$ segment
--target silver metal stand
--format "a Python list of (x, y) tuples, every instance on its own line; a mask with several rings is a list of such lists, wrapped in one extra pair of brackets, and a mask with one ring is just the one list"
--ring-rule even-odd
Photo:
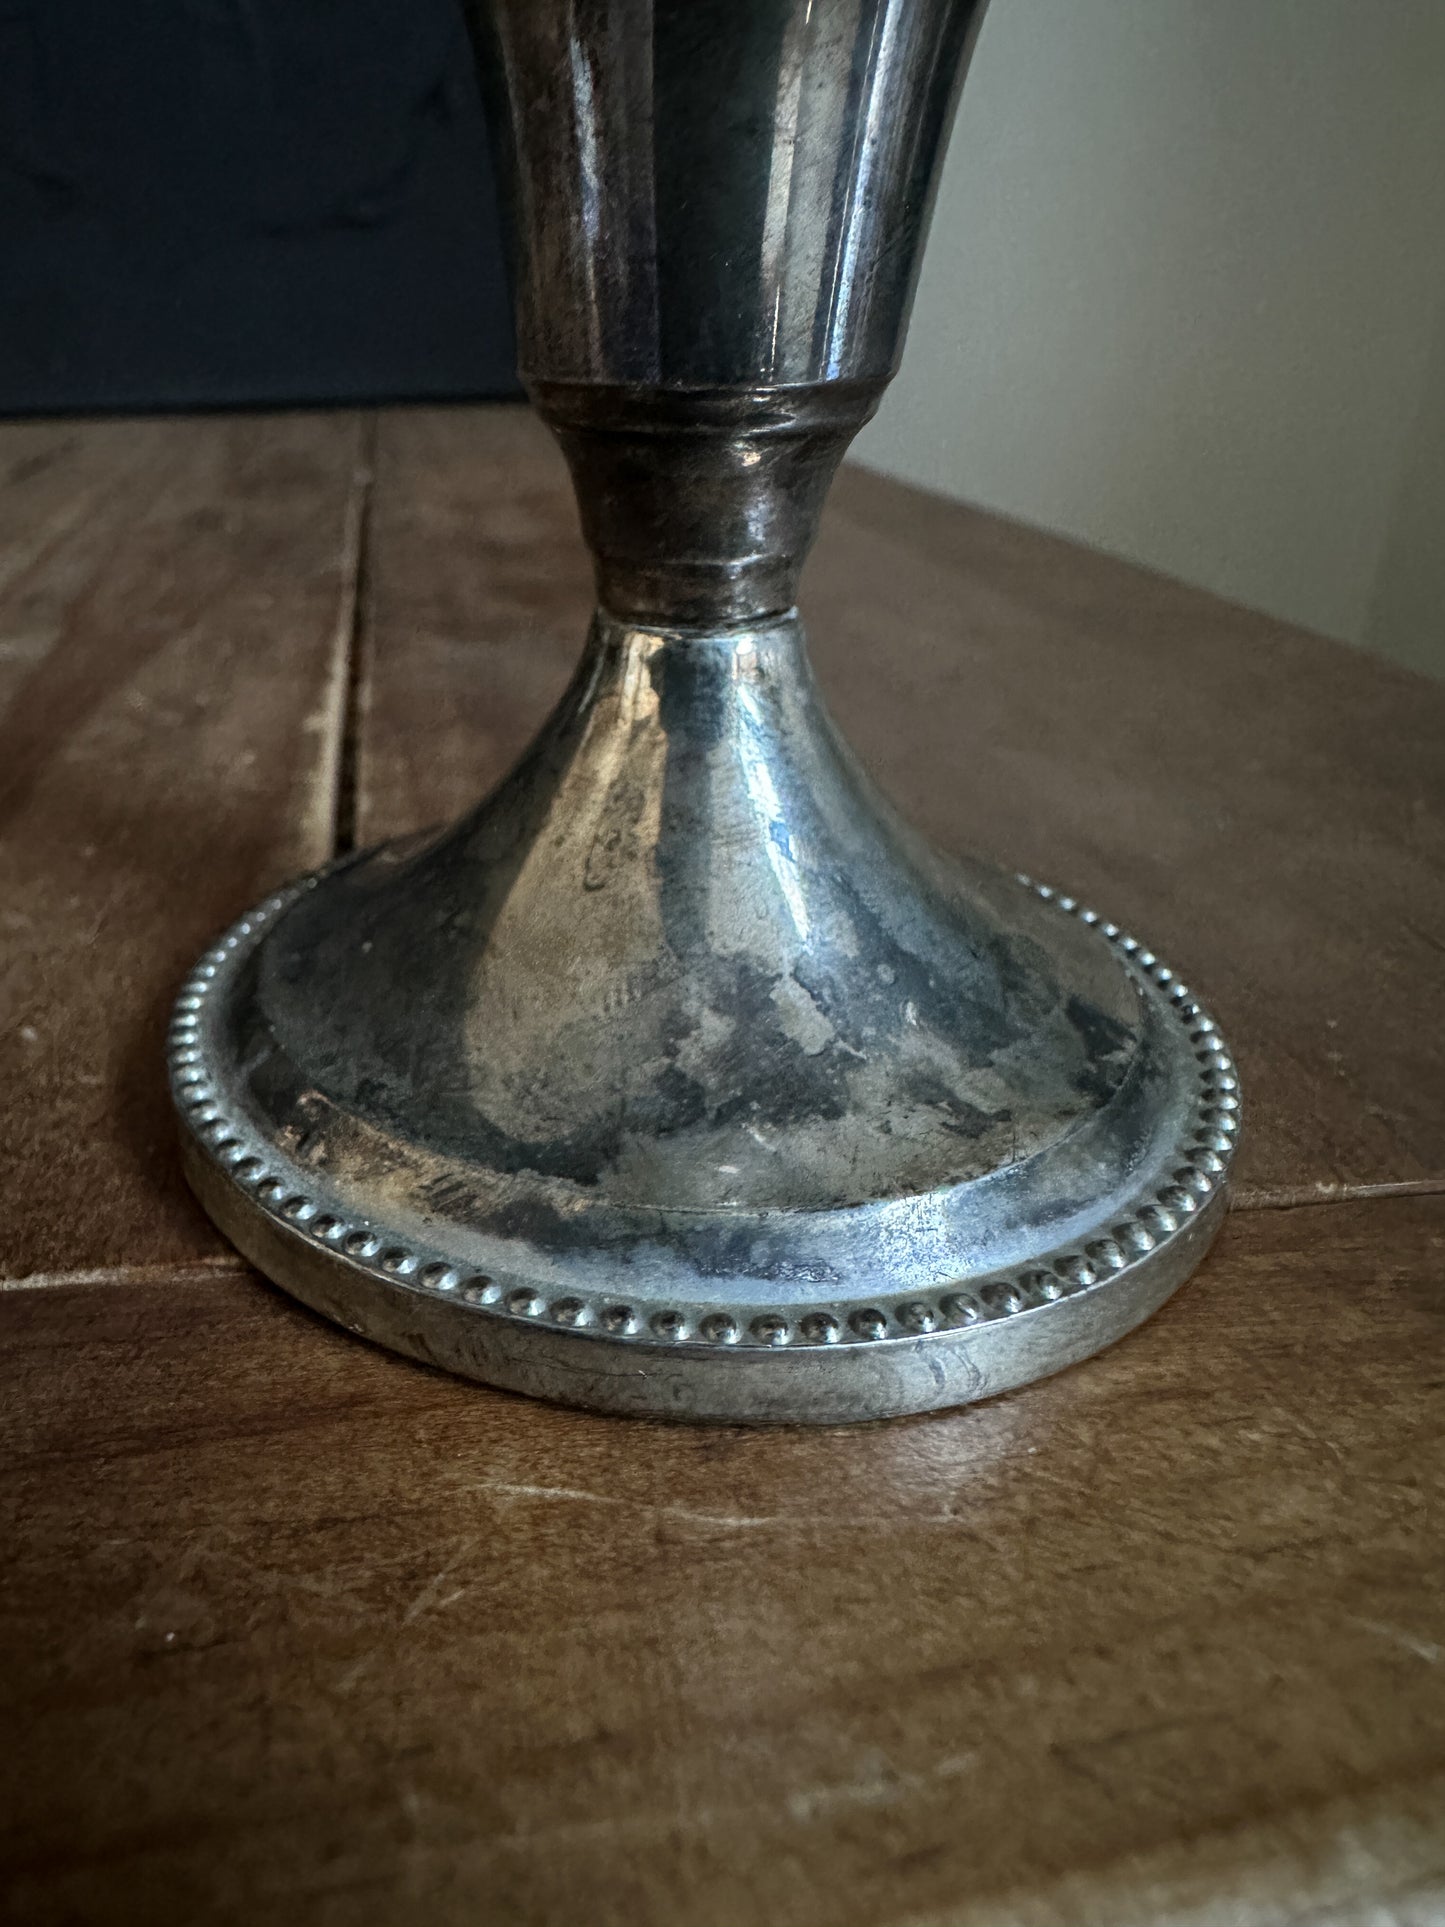
[(176, 1009), (171, 1062), (191, 1181), (218, 1224), (274, 1280), (333, 1319), (410, 1355), (503, 1386), (601, 1409), (696, 1419), (836, 1422), (928, 1409), (989, 1395), (1081, 1358), (1139, 1323), (1196, 1265), (1220, 1219), (1238, 1116), (1237, 1081), (1217, 1028), (1190, 992), (1132, 938), (1049, 888), (942, 859), (876, 793), (821, 707), (794, 607), (796, 577), (834, 467), (895, 365), (927, 209), (974, 11), (964, 0), (785, 0), (750, 10), (727, 0), (492, 0), (477, 23), (515, 225), (520, 335), (529, 390), (569, 456), (598, 569), (599, 611), (573, 685), (518, 767), (473, 813), (442, 834), (361, 854), (253, 911), (198, 967)]

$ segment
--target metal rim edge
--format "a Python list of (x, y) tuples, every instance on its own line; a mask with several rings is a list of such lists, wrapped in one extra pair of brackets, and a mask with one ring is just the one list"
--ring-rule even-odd
[[(714, 1311), (692, 1323), (678, 1310), (570, 1293), (551, 1302), (527, 1285), (505, 1290), (485, 1274), (466, 1275), (441, 1249), (405, 1241), (373, 1218), (340, 1219), (308, 1193), (308, 1173), (258, 1133), (230, 1094), (204, 1042), (207, 1012), (274, 919), (327, 872), (321, 871), (277, 892), (242, 918), (199, 960), (180, 990), (170, 1024), (169, 1061), (172, 1092), (186, 1134), (188, 1172), (208, 1211), (240, 1247), (283, 1287), (366, 1336), (472, 1376), (534, 1389), (497, 1360), (475, 1365), (349, 1319), (297, 1283), (270, 1253), (283, 1250), (344, 1274), (363, 1298), (400, 1295), (418, 1309), (425, 1301), (536, 1342), (546, 1333), (570, 1347), (624, 1348), (652, 1357), (671, 1380), (690, 1365), (812, 1359), (835, 1367), (846, 1357), (916, 1352), (921, 1363), (970, 1339), (996, 1339), (1052, 1309), (1063, 1348), (1033, 1369), (997, 1374), (974, 1393), (948, 1373), (925, 1369), (916, 1392), (888, 1400), (863, 1417), (962, 1402), (1045, 1373), (1099, 1348), (1139, 1322), (1193, 1270), (1219, 1221), (1240, 1122), (1239, 1084), (1232, 1059), (1214, 1018), (1174, 972), (1141, 942), (1070, 896), (1022, 875), (1016, 880), (1060, 912), (1095, 929), (1134, 977), (1185, 1027), (1199, 1074), (1192, 1125), (1181, 1137), (1166, 1183), (1154, 1183), (1084, 1246), (1045, 1252), (1025, 1267), (861, 1305), (843, 1317), (827, 1311)], [(676, 1396), (650, 1398), (633, 1385), (626, 1396), (576, 1396), (575, 1402), (614, 1409), (663, 1410), (682, 1417), (839, 1417), (833, 1410), (754, 1412), (755, 1400), (722, 1399), (723, 1410), (680, 1409)], [(1105, 1295), (1119, 1307), (1093, 1343), (1069, 1343), (1056, 1312), (1102, 1305)]]

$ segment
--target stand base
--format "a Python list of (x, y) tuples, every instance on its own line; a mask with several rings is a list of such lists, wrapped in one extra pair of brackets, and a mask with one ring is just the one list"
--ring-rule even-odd
[(1239, 1108), (1235, 1074), (1211, 1018), (1153, 955), (1067, 898), (931, 850), (879, 796), (824, 712), (794, 613), (759, 628), (653, 631), (599, 614), (572, 686), (514, 771), (472, 813), (438, 835), (380, 847), (307, 880), (246, 918), (198, 968), (176, 1010), (172, 1063), (192, 1182), (218, 1223), (267, 1274), (327, 1316), (412, 1356), (495, 1384), (600, 1409), (716, 1421), (849, 1421), (951, 1405), (1003, 1390), (1078, 1359), (1133, 1327), (1187, 1274), (1218, 1223)]
[(1021, 1160), (921, 1195), (800, 1212), (612, 1209), (584, 1221), (583, 1241), (538, 1242), (514, 1208), (487, 1209), (485, 1178), (474, 1161), (413, 1143), (382, 1146), (354, 1114), (341, 1131), (331, 1105), (303, 1074), (284, 1073), (257, 1048), (253, 1000), (267, 944), (297, 904), (339, 886), (344, 871), (309, 878), (251, 912), (202, 960), (180, 994), (172, 1030), (171, 1069), (189, 1180), (209, 1214), (248, 1259), (295, 1297), (354, 1332), (419, 1360), (492, 1385), (601, 1411), (718, 1423), (843, 1423), (955, 1406), (1004, 1391), (1083, 1359), (1139, 1325), (1197, 1266), (1223, 1217), (1225, 1178), (1239, 1123), (1237, 1080), (1218, 1029), (1190, 992), (1147, 950), (1090, 911), (1025, 879), (993, 879), (991, 895), (1010, 894), (1105, 954), (1139, 1012), (1136, 1069), (1055, 1143)]

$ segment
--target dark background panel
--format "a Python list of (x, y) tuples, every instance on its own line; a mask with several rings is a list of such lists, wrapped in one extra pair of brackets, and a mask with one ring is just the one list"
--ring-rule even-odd
[(514, 355), (492, 180), (470, 52), (454, 0), (0, 0), (0, 412), (495, 395), (515, 393)]

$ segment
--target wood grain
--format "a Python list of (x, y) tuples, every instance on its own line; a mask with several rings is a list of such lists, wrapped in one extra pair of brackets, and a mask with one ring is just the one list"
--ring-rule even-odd
[(5, 1544), (15, 1549), (4, 1595), (4, 1861), (15, 1919), (57, 1921), (566, 1922), (792, 1927), (1049, 1927), (1437, 1919), (1407, 1908), (1445, 1899), (1445, 1423), (1445, 1197), (1236, 1214), (1208, 1271), (1126, 1344), (1041, 1386), (959, 1413), (852, 1432), (696, 1432), (573, 1414), (461, 1384), (358, 1344), (260, 1285), (217, 1276), (6, 1293)]
[(358, 417), (281, 417), (20, 425), (0, 430), (0, 1136), (0, 1278), (177, 1260), (224, 1250), (181, 1183), (161, 1065), (165, 1016), (177, 982), (204, 943), (268, 887), (329, 855), (362, 484)]
[[(1445, 1181), (1445, 687), (1071, 544), (851, 469), (839, 479), (804, 589), (819, 675), (843, 725), (883, 785), (937, 841), (1065, 885), (1144, 936), (1213, 1003), (1242, 1061), (1249, 1129), (1236, 1176), (1239, 1203), (1277, 1203)], [(587, 621), (590, 586), (563, 464), (540, 426), (519, 410), (393, 412), (382, 417), (377, 533), (372, 556), (361, 816), (368, 838), (401, 832), (456, 814), (503, 771), (567, 680)]]

